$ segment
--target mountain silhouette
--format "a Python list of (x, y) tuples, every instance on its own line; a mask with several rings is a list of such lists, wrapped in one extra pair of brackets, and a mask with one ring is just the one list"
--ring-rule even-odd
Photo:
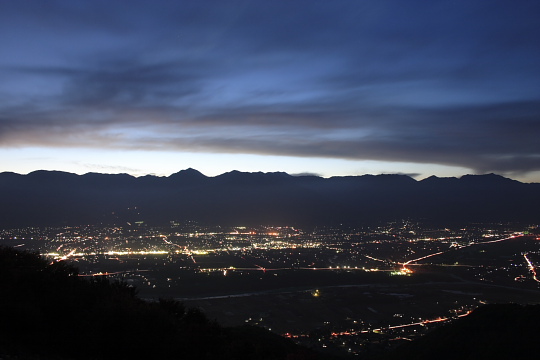
[(105, 174), (91, 173), (80, 175), (57, 171), (37, 171), (24, 175), (8, 172), (0, 173), (0, 195), (2, 202), (0, 209), (0, 227), (114, 223), (144, 221), (154, 224), (166, 224), (174, 220), (193, 220), (213, 224), (236, 225), (290, 225), (310, 227), (321, 225), (348, 224), (352, 225), (403, 218), (417, 218), (440, 223), (483, 221), (537, 221), (539, 213), (535, 204), (540, 201), (540, 183), (523, 183), (494, 174), (480, 175), (466, 175), (460, 178), (441, 178), (433, 176), (420, 181), (405, 175), (370, 175), (323, 178), (311, 175), (293, 176), (282, 172), (268, 173), (249, 173), (233, 171), (214, 177), (208, 177), (193, 169), (187, 169), (166, 177), (151, 176), (135, 177), (125, 174)]

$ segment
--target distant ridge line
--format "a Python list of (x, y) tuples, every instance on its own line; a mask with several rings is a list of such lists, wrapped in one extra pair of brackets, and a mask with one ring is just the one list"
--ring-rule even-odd
[(283, 172), (253, 173), (234, 171), (211, 177), (190, 168), (165, 177), (149, 175), (138, 177), (126, 174), (111, 174), (89, 173), (82, 175), (59, 171), (38, 170), (25, 175), (8, 172), (0, 173), (0, 226), (100, 223), (118, 223), (140, 221), (158, 224), (185, 219), (217, 224), (284, 224), (308, 226), (331, 224), (355, 224), (404, 218), (420, 218), (436, 222), (485, 221), (508, 221), (539, 222), (540, 183), (524, 183), (494, 174), (442, 178), (434, 176), (419, 180), (403, 174), (392, 174), (324, 177), (314, 176), (294, 176)]
[(0, 174), (11, 174), (20, 176), (50, 173), (51, 174), (68, 174), (78, 176), (100, 175), (111, 176), (127, 176), (135, 178), (153, 177), (158, 178), (167, 178), (181, 176), (197, 176), (209, 178), (214, 178), (234, 174), (269, 175), (277, 175), (295, 177), (311, 177), (327, 179), (336, 178), (351, 178), (374, 177), (406, 177), (419, 182), (436, 179), (457, 179), (485, 177), (503, 179), (526, 184), (526, 183), (497, 174), (493, 173), (479, 174), (467, 174), (457, 177), (441, 177), (433, 175), (417, 181), (415, 177), (407, 174), (397, 173), (370, 174), (354, 175), (339, 175), (327, 177), (309, 173), (291, 174), (279, 171), (273, 172), (264, 172), (260, 171), (254, 172), (244, 172), (237, 170), (233, 170), (213, 176), (208, 176), (197, 170), (192, 168), (187, 168), (171, 174), (167, 176), (162, 176), (150, 174), (138, 176), (125, 173), (108, 173), (90, 172), (83, 174), (79, 174), (58, 170), (35, 170), (26, 174), (22, 174), (10, 171), (2, 172)]

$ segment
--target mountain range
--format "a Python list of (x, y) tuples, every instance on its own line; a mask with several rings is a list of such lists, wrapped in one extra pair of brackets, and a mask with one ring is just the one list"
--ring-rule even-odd
[(519, 221), (526, 222), (539, 222), (540, 183), (524, 183), (493, 174), (481, 175), (465, 175), (459, 178), (441, 178), (434, 176), (418, 181), (406, 175), (367, 175), (324, 178), (310, 175), (294, 176), (282, 172), (268, 173), (248, 173), (233, 171), (214, 177), (208, 177), (193, 169), (187, 169), (166, 177), (148, 175), (140, 177), (123, 174), (105, 174), (91, 173), (80, 175), (57, 171), (37, 171), (24, 175), (8, 172), (0, 173), (0, 227), (96, 224), (119, 224), (125, 222), (143, 221), (153, 224), (167, 224), (171, 221), (193, 220), (209, 224), (238, 225), (277, 225), (310, 226), (343, 224), (354, 225), (405, 218), (421, 219), (438, 223)]

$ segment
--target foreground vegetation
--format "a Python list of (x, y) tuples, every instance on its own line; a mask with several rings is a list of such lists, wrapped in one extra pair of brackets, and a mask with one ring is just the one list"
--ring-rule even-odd
[(225, 328), (210, 320), (199, 309), (186, 309), (181, 303), (171, 300), (160, 300), (156, 302), (147, 302), (137, 298), (135, 289), (122, 283), (111, 282), (101, 277), (96, 277), (89, 281), (78, 276), (77, 269), (63, 262), (48, 263), (37, 254), (0, 246), (0, 286), (3, 294), (0, 298), (0, 318), (2, 322), (0, 338), (0, 357), (23, 359), (233, 359), (320, 359), (319, 355), (288, 340), (259, 328), (251, 327)]
[[(63, 262), (49, 263), (37, 254), (0, 246), (0, 287), (2, 291), (0, 298), (0, 359), (54, 360), (83, 359), (204, 359), (318, 360), (328, 358), (263, 329), (249, 326), (226, 328), (208, 319), (199, 309), (189, 308), (174, 300), (144, 301), (137, 297), (135, 289), (123, 283), (111, 282), (100, 276), (88, 280), (78, 276), (77, 269)], [(373, 354), (369, 359), (399, 360), (412, 359), (521, 359), (540, 352), (540, 344), (537, 340), (540, 333), (540, 305), (499, 304), (483, 306), (468, 316), (434, 330), (423, 337), (401, 346), (386, 354)]]

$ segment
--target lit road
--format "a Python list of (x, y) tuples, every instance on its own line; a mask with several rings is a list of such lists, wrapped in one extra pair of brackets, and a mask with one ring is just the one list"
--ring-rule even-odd
[[(367, 333), (376, 332), (382, 332), (390, 330), (410, 327), (417, 326), (423, 326), (434, 323), (438, 323), (447, 321), (467, 316), (473, 311), (471, 309), (465, 313), (461, 314), (456, 317), (440, 317), (435, 319), (429, 320), (424, 320), (416, 322), (404, 324), (390, 326), (381, 328), (371, 329), (367, 329), (355, 331), (332, 332), (331, 334), (333, 337), (344, 336), (353, 336)], [(297, 338), (307, 336), (305, 335), (295, 335), (288, 333), (284, 334), (284, 336), (290, 338)]]
[(443, 254), (449, 251), (447, 250), (448, 251), (443, 251), (431, 254), (418, 258), (410, 260), (402, 264), (405, 267), (410, 264), (415, 262), (420, 261), (424, 259), (442, 254)]
[(529, 258), (528, 258), (527, 254), (523, 254), (523, 256), (527, 263), (530, 270), (533, 275), (533, 279), (537, 282), (540, 282), (540, 280), (538, 279), (536, 270), (533, 264)]
[(394, 261), (380, 259), (367, 255), (364, 254), (363, 256), (367, 258), (372, 260), (386, 263), (388, 262), (395, 263)]
[[(481, 242), (475, 243), (470, 243), (467, 245), (460, 246), (458, 249), (450, 249), (426, 255), (419, 258), (409, 260), (401, 264), (405, 268), (409, 265), (413, 265), (417, 262), (425, 259), (428, 258), (447, 253), (447, 252), (454, 251), (468, 247), (488, 244), (501, 242), (511, 240), (520, 237), (524, 236), (522, 235), (513, 235), (511, 236), (506, 238), (500, 239)], [(529, 262), (527, 258), (525, 259)]]

